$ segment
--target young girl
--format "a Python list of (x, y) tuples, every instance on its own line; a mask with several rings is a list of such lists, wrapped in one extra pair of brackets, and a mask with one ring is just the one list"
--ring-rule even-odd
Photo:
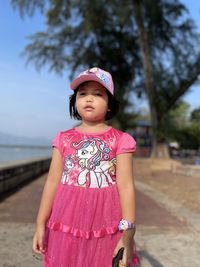
[(37, 226), (33, 241), (33, 252), (44, 254), (44, 267), (111, 267), (113, 257), (115, 257), (120, 248), (124, 247), (124, 254), (119, 266), (126, 266), (131, 263), (134, 252), (135, 214), (135, 197), (132, 156), (136, 148), (136, 144), (133, 138), (128, 134), (108, 126), (105, 121), (112, 118), (118, 112), (118, 103), (113, 96), (114, 92), (113, 82), (110, 73), (95, 67), (81, 73), (71, 84), (71, 88), (74, 92), (70, 99), (70, 116), (82, 121), (80, 125), (74, 128), (58, 133), (53, 140), (53, 145), (52, 159), (48, 176), (45, 185), (37, 218)]

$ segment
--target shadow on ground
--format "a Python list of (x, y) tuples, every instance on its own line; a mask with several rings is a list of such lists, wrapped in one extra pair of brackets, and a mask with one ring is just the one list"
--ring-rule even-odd
[[(145, 260), (150, 264), (151, 264), (152, 267), (164, 267), (164, 265), (163, 265), (156, 259), (146, 251), (145, 250), (141, 250), (137, 252), (139, 253), (138, 254), (141, 262), (144, 260)], [(140, 266), (142, 267), (142, 265), (138, 265)]]

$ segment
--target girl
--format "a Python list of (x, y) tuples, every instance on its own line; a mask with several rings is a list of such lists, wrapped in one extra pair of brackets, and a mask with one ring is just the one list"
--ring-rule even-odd
[(134, 253), (135, 215), (135, 194), (133, 178), (132, 156), (136, 146), (134, 139), (129, 135), (107, 125), (105, 121), (112, 118), (118, 112), (118, 103), (113, 96), (114, 92), (113, 82), (110, 73), (95, 67), (81, 73), (71, 84), (71, 88), (74, 92), (70, 99), (70, 116), (82, 121), (79, 126), (66, 131), (60, 132), (55, 136), (52, 144), (53, 148), (51, 165), (45, 185), (37, 218), (37, 226), (33, 241), (33, 247), (34, 253), (44, 253), (44, 267), (111, 267), (113, 257), (115, 257), (120, 248), (124, 247), (123, 257), (119, 266), (126, 266), (130, 263)]

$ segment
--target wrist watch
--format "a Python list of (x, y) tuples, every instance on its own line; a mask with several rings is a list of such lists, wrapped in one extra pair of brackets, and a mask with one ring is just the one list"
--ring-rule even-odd
[(118, 228), (120, 232), (121, 231), (122, 231), (130, 229), (134, 229), (135, 227), (135, 223), (133, 222), (127, 221), (123, 219), (119, 222)]

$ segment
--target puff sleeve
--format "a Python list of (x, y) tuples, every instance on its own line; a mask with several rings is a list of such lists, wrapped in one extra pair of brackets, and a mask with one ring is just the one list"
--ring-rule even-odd
[(62, 155), (62, 142), (61, 137), (62, 139), (61, 132), (58, 132), (54, 138), (53, 137), (52, 144), (53, 149), (54, 147), (58, 149)]
[(134, 138), (129, 134), (127, 133), (123, 133), (118, 142), (117, 148), (116, 155), (124, 153), (135, 152), (136, 150), (136, 142)]

